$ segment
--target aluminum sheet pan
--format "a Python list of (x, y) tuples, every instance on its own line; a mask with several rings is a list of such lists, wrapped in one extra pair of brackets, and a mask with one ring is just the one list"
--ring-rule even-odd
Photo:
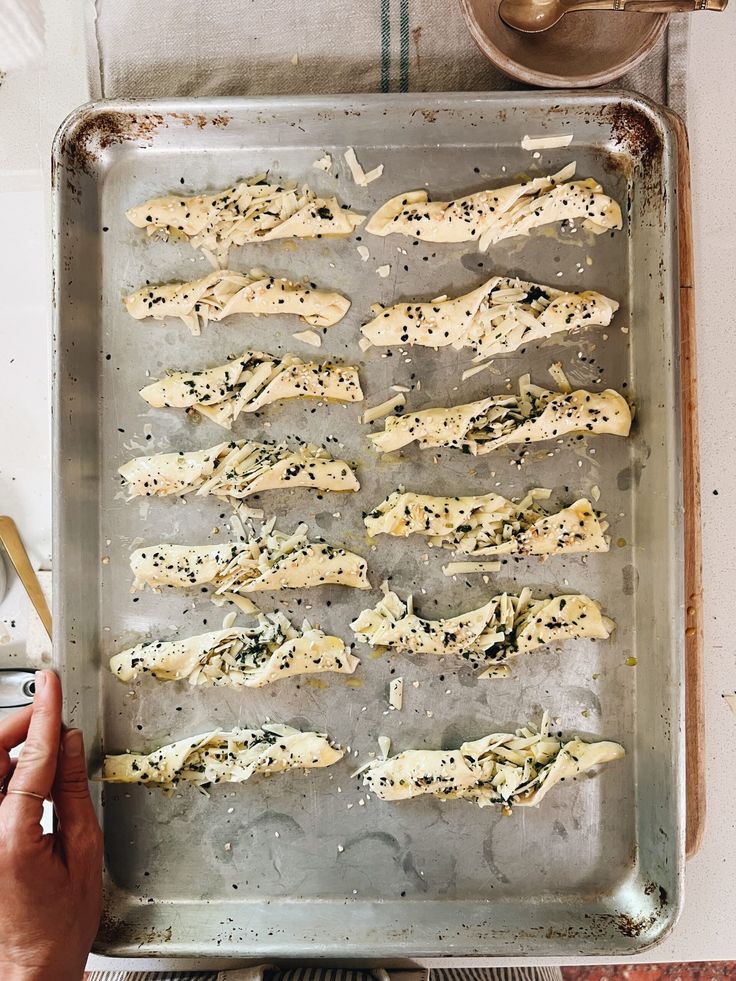
[[(144, 787), (105, 788), (106, 911), (96, 950), (119, 954), (230, 954), (244, 956), (394, 960), (422, 955), (557, 955), (633, 953), (663, 938), (681, 904), (683, 857), (683, 647), (675, 152), (665, 114), (638, 96), (619, 93), (518, 93), (95, 104), (78, 110), (62, 127), (54, 149), (56, 286), (54, 641), (72, 720), (86, 731), (94, 776), (104, 751), (143, 750), (210, 727), (278, 720), (328, 732), (351, 749), (351, 758), (328, 770), (214, 788), (209, 798), (186, 788), (169, 797)], [(192, 336), (180, 323), (133, 322), (120, 297), (145, 282), (202, 276), (209, 266), (189, 245), (147, 241), (125, 220), (124, 209), (157, 193), (220, 187), (261, 170), (308, 183), (367, 213), (396, 192), (427, 185), (438, 198), (509, 182), (519, 175), (553, 171), (572, 159), (623, 203), (625, 230), (596, 238), (549, 228), (478, 253), (469, 246), (427, 246), (402, 238), (361, 235), (371, 257), (362, 261), (356, 240), (269, 243), (232, 250), (230, 267), (310, 277), (353, 298), (350, 315), (326, 334), (320, 353), (360, 364), (368, 405), (385, 400), (392, 384), (423, 385), (406, 396), (410, 408), (465, 401), (514, 385), (522, 372), (553, 388), (547, 368), (558, 359), (575, 386), (611, 386), (634, 396), (638, 415), (630, 440), (602, 437), (535, 446), (522, 460), (513, 448), (476, 459), (450, 450), (433, 455), (410, 447), (398, 461), (378, 459), (367, 445), (360, 406), (320, 408), (294, 401), (237, 422), (235, 436), (336, 438), (339, 450), (358, 464), (362, 490), (353, 497), (291, 492), (260, 499), (285, 530), (306, 519), (312, 531), (368, 557), (373, 593), (333, 589), (256, 597), (264, 606), (304, 615), (351, 641), (348, 624), (361, 608), (376, 602), (384, 578), (428, 615), (448, 615), (480, 605), (493, 592), (529, 585), (543, 591), (583, 591), (599, 600), (618, 626), (609, 643), (580, 642), (516, 660), (512, 679), (481, 682), (455, 660), (372, 655), (366, 647), (355, 679), (329, 675), (237, 693), (146, 681), (123, 686), (105, 670), (108, 656), (143, 637), (193, 633), (220, 623), (223, 614), (202, 595), (130, 593), (129, 551), (138, 543), (224, 541), (229, 512), (214, 500), (126, 502), (115, 471), (131, 455), (214, 444), (224, 432), (207, 420), (196, 426), (177, 410), (150, 410), (136, 391), (167, 367), (202, 368), (248, 348), (316, 354), (292, 338), (294, 320), (236, 318)], [(540, 717), (546, 707), (563, 732), (621, 740), (627, 759), (554, 791), (539, 809), (522, 809), (510, 816), (428, 798), (395, 805), (369, 800), (350, 771), (377, 750), (377, 736), (390, 736), (394, 749), (449, 746)], [(401, 483), (412, 489), (458, 494), (496, 490), (513, 497), (542, 484), (566, 501), (599, 487), (613, 538), (609, 555), (505, 562), (499, 575), (446, 580), (439, 569), (450, 553), (428, 549), (424, 540), (366, 539), (360, 516)], [(612, 327), (497, 358), (491, 373), (460, 381), (468, 355), (414, 348), (408, 357), (360, 351), (356, 342), (372, 302), (464, 292), (498, 271), (566, 288), (595, 288), (621, 301)], [(364, 189), (355, 186), (341, 156), (352, 145), (366, 169), (383, 162), (385, 175)], [(520, 148), (523, 135), (573, 133), (572, 147), (531, 153)], [(405, 679), (405, 708), (387, 715), (387, 683), (398, 674)], [(336, 162), (337, 178), (312, 167), (326, 150)]]

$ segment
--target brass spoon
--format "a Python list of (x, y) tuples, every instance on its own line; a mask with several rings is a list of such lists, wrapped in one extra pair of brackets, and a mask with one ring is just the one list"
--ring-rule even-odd
[(583, 10), (621, 10), (650, 13), (691, 12), (699, 10), (712, 10), (721, 11), (726, 8), (729, 0), (501, 0), (499, 7), (499, 16), (509, 27), (525, 33), (537, 33), (547, 30), (556, 24), (567, 12)]

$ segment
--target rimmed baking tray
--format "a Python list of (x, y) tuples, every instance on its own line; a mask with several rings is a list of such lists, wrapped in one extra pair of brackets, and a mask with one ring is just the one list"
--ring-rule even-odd
[[(107, 787), (101, 812), (106, 836), (106, 912), (96, 948), (107, 953), (188, 954), (393, 960), (422, 955), (555, 955), (632, 953), (660, 940), (675, 921), (681, 903), (684, 835), (682, 506), (680, 448), (676, 145), (665, 112), (632, 94), (492, 94), (104, 103), (83, 107), (66, 120), (55, 143), (55, 644), (72, 720), (84, 728), (98, 773), (101, 751), (140, 750), (207, 728), (275, 719), (328, 731), (350, 749), (351, 760), (333, 769), (215, 789), (209, 799), (186, 790), (168, 798), (145, 788)], [(206, 262), (184, 244), (145, 242), (124, 217), (125, 208), (155, 193), (218, 187), (261, 170), (306, 182), (366, 213), (394, 193), (427, 184), (435, 196), (454, 195), (558, 168), (571, 159), (623, 203), (625, 230), (595, 239), (560, 229), (500, 243), (483, 255), (463, 246), (432, 247), (393, 237), (248, 246), (232, 253), (229, 266), (309, 277), (347, 293), (354, 302), (346, 321), (327, 333), (320, 353), (359, 363), (369, 405), (388, 397), (391, 384), (423, 385), (406, 395), (410, 408), (467, 401), (515, 383), (522, 372), (553, 388), (547, 368), (559, 359), (573, 384), (628, 391), (638, 408), (633, 437), (575, 440), (478, 458), (408, 451), (398, 462), (377, 461), (367, 447), (359, 407), (319, 409), (295, 401), (239, 426), (235, 435), (335, 437), (341, 453), (357, 462), (362, 489), (354, 498), (280, 493), (260, 502), (287, 530), (304, 518), (313, 532), (367, 555), (375, 588), (385, 578), (430, 616), (476, 607), (491, 593), (530, 584), (537, 591), (582, 591), (597, 598), (618, 626), (609, 643), (582, 642), (516, 661), (512, 679), (481, 683), (458, 663), (387, 655), (377, 660), (364, 648), (357, 682), (328, 676), (239, 694), (151, 682), (122, 686), (104, 670), (108, 655), (142, 637), (197, 632), (222, 616), (203, 596), (129, 594), (128, 554), (137, 541), (219, 542), (228, 535), (226, 510), (216, 503), (125, 502), (115, 469), (133, 454), (213, 445), (223, 433), (208, 421), (196, 426), (174, 411), (149, 410), (136, 390), (168, 367), (203, 367), (248, 348), (316, 354), (290, 337), (296, 323), (273, 318), (212, 325), (195, 339), (180, 324), (136, 324), (122, 309), (121, 295), (145, 282), (204, 275)], [(425, 799), (392, 806), (368, 799), (350, 774), (387, 734), (395, 748), (449, 745), (540, 716), (548, 707), (561, 732), (620, 739), (627, 759), (551, 794), (540, 808), (503, 815)], [(565, 501), (598, 487), (611, 525), (612, 551), (587, 558), (510, 561), (487, 583), (479, 576), (447, 580), (439, 569), (448, 556), (416, 540), (367, 542), (360, 516), (398, 485), (452, 495), (494, 489), (513, 497), (541, 484)], [(463, 292), (495, 272), (610, 294), (622, 304), (611, 328), (497, 359), (491, 372), (460, 381), (467, 356), (419, 349), (389, 359), (356, 346), (371, 302)], [(304, 615), (350, 640), (348, 622), (378, 595), (332, 589), (282, 597), (260, 594), (262, 605)], [(356, 188), (341, 157), (350, 145), (367, 168), (384, 162), (384, 177), (365, 188)], [(523, 135), (573, 133), (572, 146), (533, 154), (520, 148)], [(387, 714), (387, 682), (403, 675), (407, 694), (404, 711)], [(331, 176), (311, 166), (327, 151), (336, 163)]]

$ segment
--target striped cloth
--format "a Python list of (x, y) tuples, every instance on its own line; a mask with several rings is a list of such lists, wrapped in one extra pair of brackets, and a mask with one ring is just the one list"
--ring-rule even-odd
[(222, 978), (228, 976), (223, 972), (164, 972), (148, 971), (144, 972), (116, 971), (103, 970), (84, 973), (84, 981), (218, 981)]
[[(457, 0), (315, 0), (309, 4), (296, 0), (184, 0), (166, 4), (141, 0), (77, 0), (88, 5), (90, 77), (93, 97), (142, 99), (168, 96), (386, 92), (403, 91), (486, 91), (524, 87), (503, 76), (478, 50), (469, 34)], [(619, 82), (684, 113), (688, 14), (672, 17), (670, 27), (646, 61)], [(146, 38), (165, 39), (165, 45), (146, 42)]]
[(116, 971), (96, 971), (85, 974), (85, 981), (390, 981), (387, 974), (382, 968), (370, 971), (335, 968), (294, 967), (282, 969), (259, 966), (255, 967), (213, 972), (138, 972)]
[(520, 966), (518, 967), (480, 968), (446, 969), (433, 969), (428, 972), (429, 977), (426, 981), (563, 981), (563, 976), (560, 968), (553, 966), (542, 966), (538, 967)]
[(217, 981), (222, 976), (222, 972), (210, 973), (193, 973), (189, 972), (179, 973), (111, 971), (104, 970), (85, 973), (83, 981)]
[(333, 968), (298, 967), (286, 969), (255, 968), (209, 973), (174, 973), (107, 971), (92, 972), (85, 975), (85, 981), (398, 981), (405, 976), (412, 981), (562, 981), (562, 973), (558, 967), (536, 967), (437, 969), (425, 971), (394, 972), (393, 976), (382, 970), (367, 971)]

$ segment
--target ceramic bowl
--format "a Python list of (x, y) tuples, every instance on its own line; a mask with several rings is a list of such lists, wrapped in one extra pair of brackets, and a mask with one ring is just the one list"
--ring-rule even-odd
[(618, 78), (639, 63), (651, 50), (665, 29), (669, 15), (613, 11), (581, 11), (568, 14), (549, 30), (536, 34), (526, 34), (508, 27), (500, 18), (498, 10), (500, 0), (459, 0), (466, 22), (478, 47), (505, 75), (530, 85), (557, 88), (589, 87), (606, 84)]

